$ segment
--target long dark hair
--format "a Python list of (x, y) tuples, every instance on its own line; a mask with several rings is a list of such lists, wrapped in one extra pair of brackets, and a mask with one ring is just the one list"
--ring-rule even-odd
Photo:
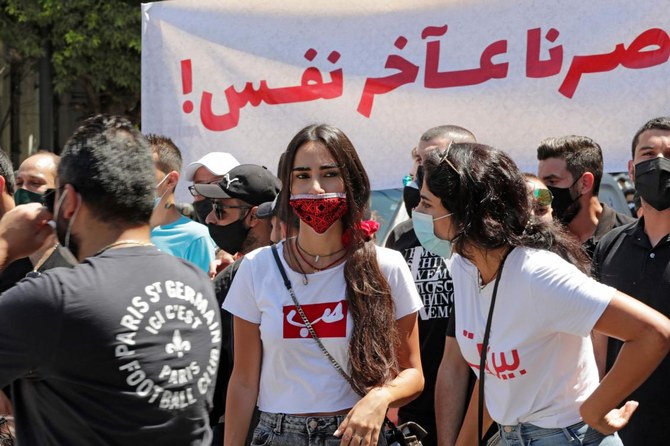
[(578, 242), (556, 223), (547, 223), (533, 216), (525, 178), (511, 158), (504, 152), (482, 144), (472, 143), (454, 143), (444, 151), (432, 151), (424, 162), (425, 183), (431, 193), (439, 197), (443, 206), (452, 213), (452, 221), (456, 231), (452, 240), (454, 251), (470, 259), (473, 248), (494, 249), (506, 246), (522, 246), (554, 251), (586, 273), (590, 272), (588, 258)]
[(296, 153), (300, 147), (309, 142), (317, 142), (324, 145), (339, 165), (346, 193), (348, 205), (347, 213), (342, 217), (343, 229), (349, 233), (351, 242), (347, 246), (347, 259), (344, 270), (346, 294), (354, 325), (349, 346), (350, 370), (352, 379), (361, 390), (385, 384), (399, 372), (396, 351), (399, 340), (395, 324), (395, 310), (389, 285), (378, 265), (374, 243), (366, 240), (366, 236), (360, 228), (360, 222), (367, 213), (370, 194), (370, 182), (353, 144), (341, 130), (332, 126), (322, 124), (308, 126), (296, 134), (287, 147), (283, 168), (280, 173), (283, 186), (280, 201), (288, 218), (288, 228), (298, 219), (289, 204), (292, 171)]

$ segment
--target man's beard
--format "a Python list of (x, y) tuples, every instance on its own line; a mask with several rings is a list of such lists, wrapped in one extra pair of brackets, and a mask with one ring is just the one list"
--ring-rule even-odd
[(56, 232), (58, 240), (61, 246), (69, 250), (74, 257), (79, 261), (79, 244), (76, 239), (76, 236), (70, 232), (69, 240), (66, 241), (69, 222), (64, 219), (62, 215), (58, 215), (56, 222)]

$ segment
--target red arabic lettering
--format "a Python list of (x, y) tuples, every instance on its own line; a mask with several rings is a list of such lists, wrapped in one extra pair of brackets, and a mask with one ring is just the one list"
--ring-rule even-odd
[[(232, 84), (224, 91), (229, 113), (217, 114), (213, 111), (213, 93), (203, 90), (200, 106), (200, 117), (203, 124), (208, 130), (217, 131), (224, 131), (236, 127), (239, 122), (239, 112), (248, 104), (255, 108), (262, 102), (271, 105), (304, 102), (320, 99), (331, 99), (341, 96), (343, 89), (343, 69), (336, 69), (329, 72), (331, 78), (331, 82), (324, 82), (321, 71), (315, 67), (308, 67), (303, 72), (300, 84), (296, 86), (273, 88), (269, 87), (266, 80), (261, 80), (258, 89), (254, 88), (252, 82), (247, 82), (242, 90), (238, 92)], [(335, 64), (340, 58), (340, 53), (332, 50), (327, 59), (331, 64)], [(305, 59), (312, 61), (318, 52), (311, 48), (304, 55)]]
[[(566, 77), (559, 88), (559, 92), (568, 98), (572, 98), (576, 90), (582, 75), (588, 73), (594, 73), (612, 71), (620, 65), (630, 69), (647, 68), (665, 63), (670, 56), (670, 38), (664, 30), (657, 28), (653, 28), (643, 32), (626, 48), (623, 43), (616, 44), (614, 50), (609, 53), (580, 56), (574, 56)], [(658, 48), (644, 51), (645, 48), (654, 46)]]
[[(202, 91), (200, 105), (200, 118), (205, 128), (214, 131), (225, 131), (237, 126), (240, 118), (240, 110), (247, 106), (257, 107), (262, 103), (270, 105), (297, 103), (340, 97), (343, 93), (343, 70), (339, 68), (329, 71), (330, 81), (324, 81), (324, 73), (314, 66), (308, 66), (303, 72), (298, 85), (271, 88), (266, 80), (259, 80), (257, 89), (252, 82), (246, 82), (241, 90), (231, 85), (223, 91), (228, 112), (220, 114), (216, 112), (218, 100), (211, 91)], [(622, 66), (629, 69), (643, 69), (666, 63), (670, 58), (670, 36), (661, 28), (651, 28), (641, 32), (627, 47), (622, 43), (617, 43), (609, 53), (573, 56), (570, 66), (558, 91), (569, 99), (573, 97), (583, 75), (591, 73), (604, 73)], [(440, 71), (441, 45), (449, 29), (447, 24), (440, 26), (425, 26), (421, 33), (421, 39), (425, 41), (424, 88), (435, 89), (478, 85), (493, 79), (507, 78), (510, 62), (495, 59), (506, 54), (508, 50), (508, 40), (498, 40), (489, 44), (480, 55), (479, 67), (452, 71)], [(563, 44), (555, 44), (560, 34), (556, 28), (550, 28), (543, 34), (542, 28), (527, 29), (525, 72), (527, 78), (545, 78), (561, 73), (564, 55)], [(380, 77), (370, 77), (366, 79), (357, 108), (357, 112), (369, 119), (376, 96), (387, 94), (405, 85), (416, 82), (421, 66), (398, 54), (389, 54), (384, 65), (385, 70), (393, 70), (390, 74)], [(188, 96), (193, 94), (192, 60), (180, 60), (183, 100), (182, 109), (185, 114), (191, 114), (195, 108), (194, 101)], [(399, 36), (394, 43), (395, 49), (404, 50), (408, 42), (407, 37)], [(340, 52), (332, 51), (327, 58), (328, 62), (334, 65), (340, 60)], [(312, 62), (319, 53), (310, 47), (304, 54), (305, 59)], [(548, 48), (546, 42), (554, 44)]]
[[(560, 72), (563, 60), (563, 49), (562, 45), (555, 46), (549, 49), (549, 59), (545, 60), (540, 59), (541, 45), (541, 28), (528, 29), (527, 36), (526, 69), (526, 76), (530, 78), (541, 78), (555, 75)], [(559, 37), (559, 31), (551, 27), (544, 37), (549, 41), (553, 43)]]
[(518, 352), (515, 348), (511, 352), (513, 360), (512, 364), (508, 364), (506, 358), (504, 351), (497, 354), (501, 362), (496, 361), (496, 355), (494, 352), (491, 357), (492, 364), (497, 376), (501, 377), (503, 373), (508, 372), (513, 372), (517, 370), (520, 364)]
[[(501, 40), (491, 43), (481, 54), (479, 68), (440, 72), (439, 69), (441, 40), (427, 41), (424, 80), (424, 87), (429, 88), (445, 88), (480, 84), (491, 79), (502, 78), (507, 76), (509, 64), (507, 62), (495, 64), (492, 60), (495, 56), (507, 53), (507, 40)], [(422, 36), (438, 37), (447, 33), (447, 26), (441, 28), (433, 27), (427, 32), (428, 28), (424, 29)]]
[[(419, 67), (398, 55), (391, 54), (387, 58), (384, 68), (398, 70), (397, 73), (385, 77), (377, 78), (368, 78), (365, 83), (362, 94), (357, 109), (359, 113), (368, 118), (370, 117), (375, 95), (387, 94), (403, 85), (414, 82), (418, 74)], [(394, 46), (402, 51), (407, 43), (407, 39), (400, 35), (395, 41)]]
[[(492, 352), (490, 347), (487, 348), (487, 358), (485, 372), (502, 380), (513, 379), (517, 376), (514, 372), (518, 371), (520, 377), (528, 372), (524, 369), (519, 369), (521, 363), (518, 350), (513, 348), (507, 355), (511, 355), (512, 360), (511, 364), (508, 360), (505, 352)], [(463, 329), (463, 337), (470, 340), (474, 337), (473, 333)], [(477, 343), (476, 346), (480, 359), (481, 358), (483, 347), (483, 343)], [(470, 367), (476, 370), (480, 369), (480, 365), (467, 362)]]

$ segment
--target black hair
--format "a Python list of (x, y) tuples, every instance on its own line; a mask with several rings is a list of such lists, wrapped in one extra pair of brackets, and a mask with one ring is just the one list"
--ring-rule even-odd
[(566, 162), (566, 168), (571, 174), (575, 181), (586, 172), (590, 172), (594, 175), (593, 193), (593, 197), (598, 195), (603, 173), (603, 159), (601, 147), (591, 137), (571, 135), (557, 138), (548, 138), (542, 141), (537, 149), (537, 156), (538, 160), (544, 160), (550, 158), (563, 158)]
[(577, 266), (584, 272), (590, 271), (588, 259), (578, 242), (556, 223), (545, 222), (532, 215), (525, 177), (506, 153), (486, 145), (474, 143), (454, 143), (445, 151), (433, 151), (424, 162), (425, 172), (425, 184), (430, 192), (438, 197), (445, 208), (450, 212), (455, 231), (452, 241), (454, 251), (470, 259), (472, 248), (494, 249), (506, 246), (522, 246), (553, 251)]
[(62, 153), (58, 174), (59, 185), (71, 184), (100, 221), (129, 227), (147, 224), (152, 213), (155, 176), (155, 172), (148, 143), (145, 137), (126, 119), (118, 116), (98, 115), (84, 121), (67, 142)]
[(429, 129), (423, 133), (420, 139), (422, 141), (429, 141), (436, 138), (442, 138), (457, 142), (476, 142), (476, 137), (472, 132), (462, 127), (454, 125), (443, 125), (435, 127)]
[(10, 159), (2, 148), (0, 146), (0, 176), (4, 177), (5, 181), (5, 191), (11, 196), (13, 196), (15, 191), (15, 178), (14, 169), (12, 163)]
[(635, 157), (635, 150), (639, 142), (639, 138), (642, 133), (648, 130), (655, 130), (653, 129), (661, 130), (670, 131), (670, 117), (658, 117), (650, 120), (645, 123), (636, 133), (633, 138), (631, 152), (633, 160)]

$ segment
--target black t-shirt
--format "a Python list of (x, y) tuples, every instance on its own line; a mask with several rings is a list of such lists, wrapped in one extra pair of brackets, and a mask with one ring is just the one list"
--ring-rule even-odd
[[(596, 248), (593, 260), (595, 277), (600, 281), (634, 297), (670, 318), (670, 234), (666, 235), (656, 246), (652, 247), (648, 238), (644, 231), (644, 217), (640, 220), (615, 229), (602, 238)], [(659, 366), (645, 382), (625, 400), (637, 400), (640, 404), (628, 425), (618, 433), (626, 446), (667, 444), (667, 435), (670, 424), (670, 410), (666, 407), (670, 397), (670, 356), (666, 356)], [(607, 371), (611, 368), (622, 345), (618, 340), (610, 339), (608, 346)]]
[(242, 257), (231, 264), (215, 277), (214, 282), (215, 293), (221, 314), (223, 336), (221, 348), (221, 355), (220, 364), (215, 387), (213, 408), (210, 414), (210, 422), (214, 425), (225, 412), (225, 403), (227, 392), (228, 383), (232, 372), (233, 360), (233, 331), (232, 314), (221, 308), (229, 290), (235, 275), (243, 259)]
[(161, 445), (168, 444), (191, 445), (208, 444), (211, 440), (208, 418), (220, 354), (221, 323), (212, 285), (206, 276), (192, 264), (149, 247), (128, 247), (108, 250), (70, 269), (58, 268), (45, 272), (39, 277), (22, 281), (0, 297), (0, 386), (14, 381), (13, 388), (18, 442), (23, 445)]
[(25, 278), (28, 273), (33, 270), (33, 265), (29, 258), (25, 257), (17, 260), (7, 265), (7, 267), (0, 274), (0, 294), (16, 285), (21, 279)]
[[(13, 286), (28, 275), (34, 268), (30, 258), (26, 257), (17, 260), (9, 264), (0, 275), (0, 294)], [(55, 249), (36, 271), (42, 272), (57, 267), (71, 267), (78, 263), (76, 259), (67, 251), (62, 246), (58, 245)]]
[[(412, 221), (408, 220), (399, 224), (392, 232), (386, 246), (402, 253), (412, 273), (418, 291), (424, 305), (423, 309), (419, 311), (418, 320), (421, 358), (425, 381), (424, 390), (418, 398), (399, 409), (400, 419), (416, 421), (428, 430), (434, 438), (434, 397), (436, 377), (443, 353), (449, 313), (453, 304), (453, 285), (447, 266), (447, 260), (433, 254), (423, 248), (417, 238), (413, 228)], [(428, 441), (435, 442), (429, 438)]]
[(634, 218), (627, 214), (621, 214), (605, 204), (601, 202), (602, 210), (601, 214), (599, 217), (597, 225), (593, 235), (582, 244), (582, 246), (590, 259), (592, 259), (596, 245), (603, 236), (615, 228), (634, 222)]

